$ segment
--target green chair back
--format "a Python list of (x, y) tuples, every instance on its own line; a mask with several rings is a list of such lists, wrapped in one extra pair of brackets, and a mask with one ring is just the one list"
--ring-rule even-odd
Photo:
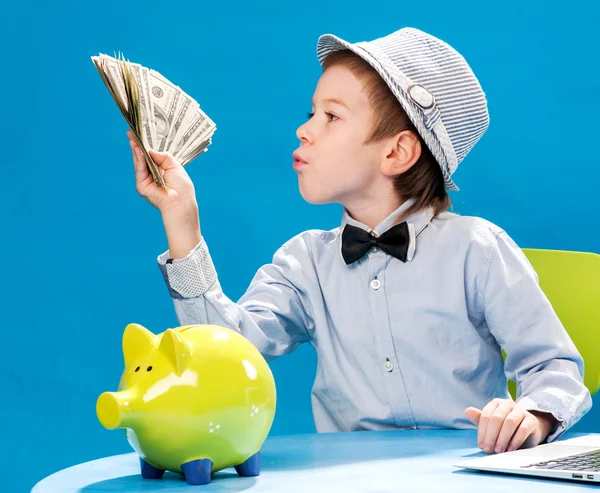
[[(541, 288), (549, 300), (562, 323), (584, 360), (584, 383), (593, 396), (600, 388), (600, 255), (591, 253), (553, 250), (525, 249), (523, 251), (538, 275)], [(515, 399), (516, 386), (513, 382), (509, 382), (509, 390)]]

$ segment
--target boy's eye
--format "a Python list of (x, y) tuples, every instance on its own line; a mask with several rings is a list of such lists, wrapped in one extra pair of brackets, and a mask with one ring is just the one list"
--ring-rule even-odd
[[(333, 118), (337, 119), (338, 117), (332, 113), (328, 112), (325, 112), (325, 113), (330, 120), (330, 121), (334, 121)], [(314, 113), (310, 112), (308, 113), (307, 114), (307, 118), (310, 119), (314, 117)]]

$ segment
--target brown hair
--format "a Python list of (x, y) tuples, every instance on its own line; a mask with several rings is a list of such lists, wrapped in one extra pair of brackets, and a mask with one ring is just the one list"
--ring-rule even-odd
[(439, 165), (412, 123), (399, 102), (385, 82), (371, 65), (359, 56), (349, 50), (338, 50), (328, 55), (323, 64), (324, 71), (335, 65), (342, 65), (352, 72), (363, 84), (364, 89), (368, 96), (374, 113), (375, 119), (372, 131), (365, 144), (376, 142), (395, 135), (405, 130), (413, 132), (419, 140), (421, 145), (421, 154), (417, 161), (410, 169), (394, 178), (394, 188), (402, 200), (416, 198), (415, 203), (399, 218), (398, 222), (412, 213), (428, 207), (432, 207), (436, 215), (450, 208), (451, 200), (445, 189), (443, 175)]

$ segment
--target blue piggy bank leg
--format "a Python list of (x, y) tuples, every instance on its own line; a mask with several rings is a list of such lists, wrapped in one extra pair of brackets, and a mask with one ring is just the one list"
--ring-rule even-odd
[(236, 470), (239, 476), (250, 477), (255, 476), (259, 476), (260, 472), (260, 452), (257, 453), (248, 458), (245, 462), (235, 467)]
[(212, 475), (212, 468), (213, 464), (211, 460), (207, 459), (198, 459), (182, 464), (181, 466), (187, 483), (191, 485), (205, 485), (210, 483)]
[(141, 474), (144, 479), (160, 479), (163, 475), (165, 471), (157, 468), (146, 462), (144, 459), (140, 458)]

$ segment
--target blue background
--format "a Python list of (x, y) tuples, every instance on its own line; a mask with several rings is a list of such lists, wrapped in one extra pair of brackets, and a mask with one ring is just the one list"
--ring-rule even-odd
[[(131, 450), (121, 433), (104, 430), (95, 417), (95, 400), (102, 391), (115, 389), (122, 369), (121, 336), (126, 323), (136, 321), (157, 333), (176, 323), (173, 307), (155, 261), (158, 254), (167, 249), (159, 213), (137, 195), (125, 123), (91, 63), (90, 55), (123, 51), (129, 59), (157, 70), (195, 97), (219, 126), (210, 150), (187, 168), (197, 186), (202, 230), (209, 243), (226, 294), (236, 300), (244, 291), (255, 272), (283, 242), (304, 229), (337, 227), (341, 212), (338, 205), (315, 206), (302, 202), (290, 156), (298, 144), (294, 130), (303, 123), (320, 70), (316, 57), (316, 37), (329, 31), (351, 41), (374, 39), (406, 25), (421, 28), (449, 42), (467, 57), (490, 99), (491, 127), (454, 176), (462, 191), (452, 195), (457, 213), (483, 216), (505, 228), (521, 246), (581, 250), (600, 253), (600, 234), (596, 195), (600, 174), (597, 149), (599, 90), (597, 24), (599, 9), (596, 2), (510, 1), (498, 3), (432, 1), (416, 2), (339, 0), (326, 2), (174, 2), (105, 0), (101, 2), (26, 0), (2, 5), (0, 39), (3, 49), (0, 85), (3, 105), (2, 134), (2, 282), (0, 286), (0, 455), (5, 492), (27, 491), (41, 478), (68, 465)], [(316, 360), (310, 348), (305, 347), (273, 364), (279, 395), (278, 412), (272, 434), (313, 432), (310, 395)], [(600, 431), (600, 405), (577, 425), (577, 431)], [(243, 250), (231, 237), (243, 238)]]

